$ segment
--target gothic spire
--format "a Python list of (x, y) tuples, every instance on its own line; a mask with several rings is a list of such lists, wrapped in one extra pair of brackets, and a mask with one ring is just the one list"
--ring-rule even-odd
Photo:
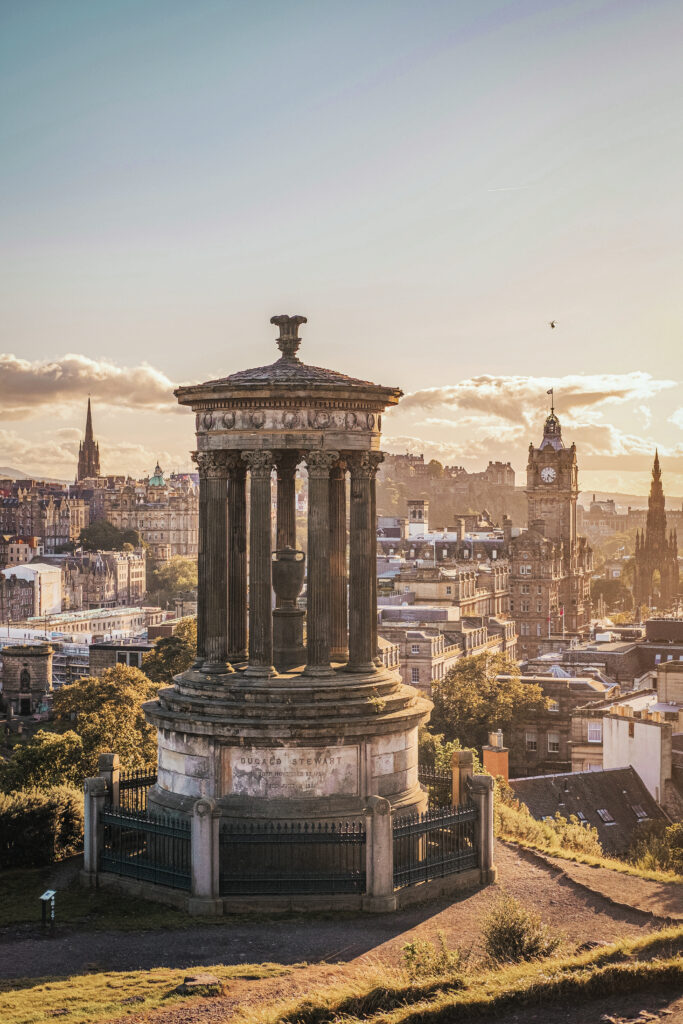
[(100, 468), (99, 447), (94, 438), (90, 396), (88, 398), (85, 433), (84, 439), (79, 446), (77, 481), (87, 478), (100, 477)]
[(92, 442), (93, 440), (93, 432), (91, 408), (91, 401), (89, 395), (88, 400), (85, 433), (85, 443)]

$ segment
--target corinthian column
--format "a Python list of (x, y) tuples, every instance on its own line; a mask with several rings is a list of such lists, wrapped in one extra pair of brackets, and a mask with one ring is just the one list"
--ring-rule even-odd
[(308, 471), (308, 543), (307, 634), (308, 659), (306, 671), (311, 674), (326, 675), (332, 672), (330, 661), (330, 515), (330, 471), (339, 458), (339, 452), (315, 451), (307, 453), (306, 460)]
[(251, 675), (268, 677), (275, 674), (273, 663), (272, 590), (271, 475), (274, 464), (273, 453), (267, 450), (243, 451), (242, 456), (249, 469), (251, 478), (250, 509), (249, 574), (249, 658), (246, 672)]
[(331, 596), (331, 656), (333, 661), (346, 661), (348, 657), (347, 612), (347, 590), (348, 584), (346, 554), (346, 463), (341, 459), (331, 470), (330, 479), (330, 574)]
[(377, 642), (376, 623), (377, 611), (376, 588), (376, 538), (374, 517), (374, 494), (376, 470), (382, 458), (381, 453), (362, 452), (349, 457), (351, 477), (350, 502), (349, 628), (349, 655), (348, 670), (356, 672), (373, 672), (376, 667)]
[(227, 457), (228, 473), (228, 557), (227, 561), (228, 597), (228, 654), (231, 662), (245, 661), (247, 654), (247, 554), (246, 487), (246, 465), (239, 453), (229, 453)]
[(296, 497), (295, 482), (296, 468), (300, 460), (300, 453), (293, 451), (281, 451), (276, 454), (277, 474), (277, 508), (276, 531), (276, 549), (279, 550), (288, 546), (296, 549)]
[(227, 627), (227, 582), (226, 577), (227, 555), (227, 486), (228, 470), (224, 452), (198, 452), (193, 454), (193, 459), (198, 465), (200, 481), (198, 565), (198, 658), (203, 657), (203, 671), (218, 672), (233, 671), (228, 662)]

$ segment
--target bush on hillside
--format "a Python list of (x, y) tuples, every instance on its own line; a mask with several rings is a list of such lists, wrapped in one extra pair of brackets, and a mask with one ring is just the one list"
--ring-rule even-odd
[(657, 871), (672, 871), (683, 875), (683, 823), (679, 822), (669, 825), (664, 821), (657, 821), (639, 827), (628, 854), (628, 860), (638, 868)]
[(482, 936), (484, 948), (490, 959), (496, 964), (513, 963), (546, 957), (555, 952), (560, 943), (560, 938), (550, 932), (546, 925), (542, 923), (539, 915), (528, 911), (511, 895), (502, 892), (497, 902), (484, 921), (482, 927)]
[(427, 977), (453, 976), (462, 973), (466, 968), (469, 957), (469, 951), (464, 951), (458, 947), (452, 949), (448, 947), (445, 936), (442, 931), (437, 931), (437, 945), (429, 941), (417, 939), (405, 944), (402, 948), (402, 958), (404, 967), (412, 980)]
[(0, 867), (37, 867), (47, 865), (79, 851), (83, 844), (83, 795), (75, 789), (65, 786), (58, 786), (45, 790), (31, 789), (0, 796)]
[(65, 786), (81, 787), (84, 776), (84, 753), (82, 739), (72, 730), (61, 734), (40, 730), (26, 743), (15, 744), (10, 757), (0, 762), (0, 791), (10, 793), (18, 790), (35, 788), (43, 790), (56, 786)]

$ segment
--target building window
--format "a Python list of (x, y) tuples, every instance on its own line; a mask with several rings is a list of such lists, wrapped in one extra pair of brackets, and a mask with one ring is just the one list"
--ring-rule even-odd
[(611, 824), (615, 822), (614, 818), (608, 810), (604, 808), (598, 808), (597, 813), (600, 817), (602, 821), (608, 824)]
[(549, 753), (559, 753), (560, 745), (560, 734), (556, 732), (549, 732), (547, 735), (547, 745)]
[(527, 752), (537, 752), (537, 737), (536, 733), (526, 732), (526, 748)]
[(419, 683), (420, 679), (419, 670), (420, 669), (415, 667), (411, 669), (411, 683)]
[(542, 634), (541, 624), (537, 624), (536, 629), (536, 634), (539, 638)]
[(448, 595), (452, 594), (452, 587), (450, 586), (446, 586), (446, 594)]
[(634, 738), (635, 734), (635, 723), (633, 722), (629, 722), (628, 725), (628, 734), (629, 738)]
[(648, 814), (641, 805), (632, 805), (632, 808), (637, 818), (641, 820), (648, 818)]
[(420, 649), (419, 644), (411, 644), (411, 653), (414, 654), (419, 654)]
[(547, 710), (550, 712), (560, 712), (560, 707), (558, 700), (549, 699), (548, 704)]
[(602, 743), (602, 722), (588, 722), (588, 743)]

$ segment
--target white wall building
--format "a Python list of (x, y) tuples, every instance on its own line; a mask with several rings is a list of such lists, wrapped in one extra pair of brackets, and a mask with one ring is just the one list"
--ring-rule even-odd
[(61, 613), (62, 608), (62, 570), (58, 567), (42, 563), (29, 563), (15, 566), (2, 570), (6, 578), (14, 577), (34, 582), (34, 616), (42, 616)]

